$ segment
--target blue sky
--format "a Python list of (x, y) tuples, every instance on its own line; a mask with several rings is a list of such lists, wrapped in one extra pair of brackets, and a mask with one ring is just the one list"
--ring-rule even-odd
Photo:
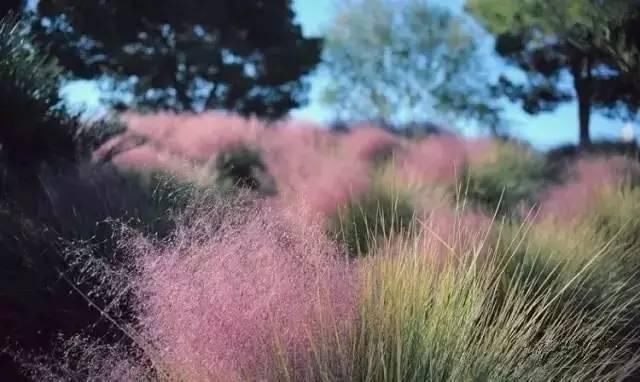
[[(575, 104), (571, 103), (562, 106), (552, 113), (548, 113), (533, 117), (524, 113), (516, 106), (508, 107), (505, 114), (510, 123), (510, 132), (514, 135), (525, 139), (541, 148), (546, 148), (563, 143), (577, 141), (577, 112)], [(294, 0), (293, 2), (298, 20), (303, 27), (305, 34), (312, 35), (320, 35), (330, 22), (333, 14), (334, 4), (339, 0)], [(330, 117), (330, 113), (317, 101), (324, 82), (328, 80), (321, 75), (316, 74), (311, 77), (311, 85), (310, 104), (302, 109), (296, 110), (291, 114), (297, 117), (320, 122), (325, 121)], [(97, 102), (97, 94), (91, 83), (78, 82), (64, 90), (72, 101), (95, 106)], [(596, 114), (592, 117), (592, 134), (593, 138), (604, 137), (619, 137), (623, 122), (609, 120)], [(455, 10), (460, 10), (463, 0), (431, 0), (435, 3), (450, 7)]]

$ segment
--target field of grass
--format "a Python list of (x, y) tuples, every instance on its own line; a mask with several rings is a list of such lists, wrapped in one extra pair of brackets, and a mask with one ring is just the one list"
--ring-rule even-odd
[[(639, 377), (640, 268), (640, 190), (637, 186), (638, 163), (622, 156), (579, 156), (560, 162), (515, 143), (467, 139), (441, 134), (410, 141), (373, 126), (360, 126), (347, 133), (334, 133), (322, 127), (289, 120), (273, 125), (229, 115), (211, 113), (198, 115), (123, 115), (128, 130), (104, 144), (79, 171), (43, 174), (37, 209), (29, 211), (8, 202), (0, 210), (0, 239), (8, 252), (2, 283), (0, 307), (10, 323), (0, 334), (14, 340), (7, 353), (32, 380), (183, 381), (631, 381)], [(72, 318), (50, 322), (42, 315), (58, 307)]]

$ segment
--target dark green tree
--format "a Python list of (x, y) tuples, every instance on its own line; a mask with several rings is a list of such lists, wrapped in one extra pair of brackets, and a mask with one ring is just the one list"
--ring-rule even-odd
[[(590, 118), (593, 110), (599, 110), (611, 117), (634, 117), (640, 103), (640, 98), (637, 90), (617, 63), (598, 41), (599, 27), (594, 21), (601, 3), (597, 0), (528, 0), (515, 2), (510, 0), (467, 0), (467, 8), (487, 30), (496, 36), (495, 51), (509, 63), (522, 70), (526, 77), (525, 81), (519, 81), (508, 75), (500, 76), (499, 89), (513, 101), (519, 101), (526, 112), (532, 114), (550, 111), (563, 102), (576, 100), (578, 105), (579, 135), (581, 146), (590, 145)], [(606, 8), (600, 8), (607, 13), (613, 11)]]
[(594, 2), (591, 17), (585, 20), (585, 28), (594, 32), (592, 36), (586, 35), (576, 41), (580, 44), (584, 45), (595, 44), (606, 54), (610, 56), (613, 63), (619, 68), (621, 72), (627, 75), (631, 84), (640, 89), (640, 1), (618, 0), (610, 0), (605, 2)]
[(40, 0), (35, 10), (33, 28), (39, 39), (48, 45), (52, 54), (78, 79), (99, 79), (109, 91), (108, 101), (122, 108), (161, 109), (183, 111), (219, 108), (267, 117), (278, 117), (306, 102), (307, 85), (303, 79), (319, 61), (320, 43), (319, 39), (303, 37), (301, 27), (296, 24), (289, 0), (219, 0), (215, 1), (185, 0), (178, 2), (171, 0)]

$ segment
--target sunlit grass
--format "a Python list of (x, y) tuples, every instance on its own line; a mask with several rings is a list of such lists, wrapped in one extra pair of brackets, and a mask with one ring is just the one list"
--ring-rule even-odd
[[(489, 236), (463, 252), (452, 250), (447, 257), (437, 256), (443, 239), (432, 233), (424, 233), (422, 237), (395, 241), (387, 246), (379, 246), (377, 256), (366, 259), (362, 266), (359, 317), (346, 339), (338, 336), (317, 339), (315, 349), (317, 357), (310, 380), (335, 381), (578, 381), (594, 380), (603, 381), (621, 380), (637, 364), (631, 352), (631, 338), (617, 335), (625, 311), (638, 299), (628, 293), (612, 290), (596, 305), (584, 310), (578, 303), (577, 285), (587, 285), (593, 268), (606, 253), (608, 247), (594, 248), (580, 262), (559, 260), (550, 273), (526, 272), (522, 266), (529, 257), (538, 258), (538, 252), (522, 251), (516, 239), (506, 246), (492, 246)], [(568, 256), (571, 250), (556, 255)]]

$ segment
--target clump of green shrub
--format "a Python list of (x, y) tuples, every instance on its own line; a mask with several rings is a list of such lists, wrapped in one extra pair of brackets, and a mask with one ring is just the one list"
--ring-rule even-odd
[(416, 211), (410, 192), (384, 184), (380, 179), (376, 179), (370, 190), (351, 200), (339, 209), (337, 214), (330, 223), (330, 230), (346, 247), (351, 256), (357, 257), (369, 255), (375, 249), (379, 241), (393, 236), (410, 234), (415, 227)]
[(267, 194), (273, 194), (275, 191), (275, 184), (269, 173), (266, 165), (262, 157), (262, 153), (256, 148), (241, 144), (232, 146), (224, 150), (216, 156), (215, 165), (216, 179), (219, 186), (223, 188), (239, 188), (257, 191)]
[[(125, 323), (134, 307), (124, 298), (113, 296), (95, 296), (90, 293), (102, 282), (101, 276), (87, 269), (89, 262), (70, 262), (67, 254), (70, 248), (79, 248), (88, 252), (95, 263), (109, 264), (114, 269), (131, 266), (130, 260), (118, 243), (122, 224), (136, 228), (150, 237), (162, 238), (170, 234), (175, 227), (174, 217), (187, 209), (188, 204), (198, 191), (191, 185), (159, 173), (124, 173), (110, 166), (97, 166), (86, 164), (64, 170), (39, 172), (41, 190), (29, 192), (29, 204), (22, 199), (4, 199), (0, 205), (0, 241), (3, 251), (0, 261), (0, 302), (4, 312), (0, 320), (0, 338), (4, 341), (8, 339), (25, 351), (47, 351), (59, 335), (72, 336), (82, 334), (108, 341), (122, 341), (122, 332), (102, 317), (101, 312), (89, 304), (79, 291), (90, 296), (93, 302), (113, 316), (122, 317)], [(6, 356), (0, 355), (0, 366), (6, 375), (18, 375), (19, 366)], [(114, 295), (126, 295), (126, 290), (113, 290)]]
[[(147, 235), (161, 237), (168, 235), (174, 228), (173, 216), (186, 209), (190, 200), (197, 192), (193, 186), (160, 174), (124, 173), (109, 165), (99, 166), (88, 161), (93, 150), (111, 136), (121, 131), (123, 126), (113, 120), (84, 124), (66, 110), (59, 93), (64, 74), (61, 68), (41, 50), (28, 33), (28, 29), (18, 18), (11, 17), (0, 20), (0, 243), (3, 250), (0, 260), (0, 350), (10, 343), (25, 352), (37, 351), (46, 353), (59, 335), (70, 336), (82, 334), (111, 343), (122, 341), (122, 332), (108, 321), (103, 314), (86, 300), (88, 296), (109, 315), (127, 317), (133, 309), (131, 301), (119, 298), (114, 303), (109, 295), (104, 298), (89, 295), (101, 281), (101, 276), (86, 269), (87, 263), (69, 263), (68, 248), (81, 248), (91, 253), (95, 262), (109, 264), (115, 269), (132, 265), (118, 244), (122, 222), (139, 229)], [(20, 366), (7, 354), (0, 352), (0, 370), (6, 380), (21, 380)], [(113, 294), (126, 294), (126, 290), (113, 290)]]
[(77, 156), (77, 148), (74, 137), (79, 125), (78, 121), (66, 112), (59, 94), (59, 89), (64, 73), (57, 63), (40, 50), (28, 33), (27, 27), (16, 17), (11, 16), (0, 20), (0, 120), (2, 124), (0, 131), (0, 139), (2, 159), (11, 165), (24, 167), (35, 166), (45, 161), (49, 164), (60, 162), (74, 162)]
[[(79, 149), (82, 158), (89, 158), (98, 148), (111, 139), (125, 132), (127, 128), (125, 123), (116, 116), (110, 116), (98, 120), (83, 123), (75, 134), (75, 138), (76, 144)], [(108, 161), (105, 157), (104, 162)]]
[(516, 209), (524, 203), (533, 202), (542, 189), (554, 178), (555, 173), (547, 164), (544, 158), (537, 155), (522, 147), (511, 144), (499, 144), (488, 160), (469, 164), (463, 172), (462, 180), (455, 192), (461, 192), (466, 199), (476, 206), (490, 213), (508, 214), (512, 215), (516, 214)]
[(636, 161), (640, 158), (639, 148), (636, 142), (627, 142), (611, 140), (601, 140), (592, 142), (588, 147), (583, 147), (573, 144), (563, 145), (552, 149), (547, 152), (547, 156), (550, 161), (558, 162), (561, 161), (574, 160), (584, 156), (623, 156)]

